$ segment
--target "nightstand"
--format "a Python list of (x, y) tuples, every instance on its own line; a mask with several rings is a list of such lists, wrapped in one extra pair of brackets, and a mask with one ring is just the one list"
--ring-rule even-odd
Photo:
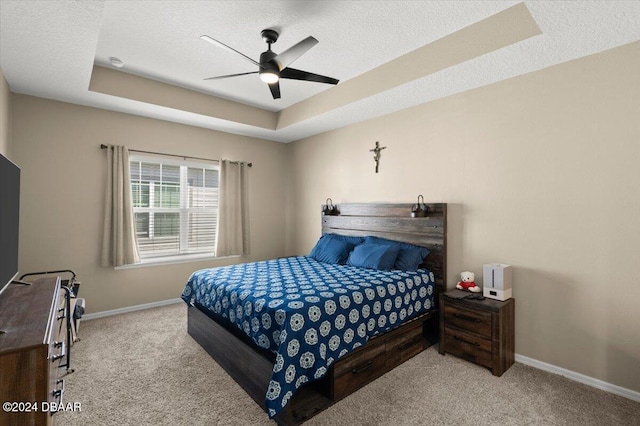
[(514, 318), (515, 300), (511, 298), (503, 302), (487, 298), (483, 300), (465, 299), (458, 299), (446, 296), (454, 292), (449, 292), (440, 295), (440, 337), (439, 350), (440, 354), (449, 353), (490, 369), (495, 376), (501, 376), (514, 362)]

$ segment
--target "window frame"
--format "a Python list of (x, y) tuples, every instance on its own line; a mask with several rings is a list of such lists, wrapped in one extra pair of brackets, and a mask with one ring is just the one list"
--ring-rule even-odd
[[(149, 213), (148, 234), (150, 238), (154, 238), (154, 224), (151, 216), (157, 213), (178, 213), (179, 228), (178, 237), (178, 253), (150, 256), (141, 254), (140, 263), (117, 268), (122, 269), (139, 266), (148, 266), (158, 264), (177, 263), (217, 258), (214, 245), (213, 250), (193, 251), (188, 251), (189, 241), (189, 217), (191, 212), (203, 211), (204, 208), (188, 207), (189, 197), (188, 172), (189, 168), (213, 170), (217, 173), (218, 186), (214, 188), (218, 191), (215, 202), (216, 208), (207, 208), (206, 212), (214, 210), (216, 219), (215, 230), (217, 234), (217, 218), (219, 214), (219, 176), (220, 170), (219, 163), (213, 160), (209, 162), (198, 160), (192, 160), (187, 157), (183, 160), (164, 156), (145, 153), (143, 154), (131, 153), (129, 160), (130, 165), (134, 162), (160, 164), (164, 166), (179, 166), (179, 207), (154, 207), (155, 188), (153, 186), (158, 184), (154, 182), (149, 183), (148, 207), (133, 207), (134, 218), (136, 213)], [(132, 206), (135, 206), (133, 186), (137, 182), (130, 178), (129, 183), (132, 194)]]

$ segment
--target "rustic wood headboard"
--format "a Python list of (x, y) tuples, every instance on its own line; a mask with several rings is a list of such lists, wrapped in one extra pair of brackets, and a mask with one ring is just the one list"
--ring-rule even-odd
[(436, 284), (445, 290), (446, 286), (447, 219), (447, 203), (426, 204), (427, 208), (426, 217), (411, 217), (412, 204), (368, 204), (351, 203), (337, 205), (338, 215), (322, 215), (322, 234), (329, 233), (354, 236), (375, 236), (425, 247), (430, 250), (430, 254), (425, 258), (424, 266), (433, 272), (436, 279)]

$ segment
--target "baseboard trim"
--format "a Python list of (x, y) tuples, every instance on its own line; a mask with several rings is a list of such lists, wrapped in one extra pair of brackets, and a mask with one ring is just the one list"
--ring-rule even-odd
[[(569, 370), (522, 355), (515, 353), (515, 361), (542, 370), (565, 377), (571, 380), (597, 388), (635, 401), (640, 402), (640, 392), (635, 391), (625, 388)], [(91, 320), (121, 314), (159, 307), (183, 302), (182, 298), (176, 298), (167, 300), (138, 305), (122, 308), (83, 315), (82, 320)]]
[(175, 298), (162, 301), (155, 302), (131, 306), (129, 307), (115, 309), (88, 314), (83, 315), (82, 318), (83, 321), (96, 319), (115, 315), (127, 313), (159, 307), (179, 303), (184, 303), (181, 298)]
[(577, 382), (584, 384), (636, 401), (640, 402), (640, 392), (635, 391), (612, 384), (607, 382), (547, 363), (515, 353), (515, 361), (539, 369), (555, 374), (557, 374)]

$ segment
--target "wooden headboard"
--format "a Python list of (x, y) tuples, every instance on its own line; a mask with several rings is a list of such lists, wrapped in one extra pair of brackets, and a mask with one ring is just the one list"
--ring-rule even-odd
[(322, 215), (322, 234), (329, 233), (354, 236), (375, 236), (425, 247), (429, 249), (430, 253), (424, 261), (424, 266), (433, 272), (436, 279), (436, 284), (445, 290), (446, 286), (447, 219), (447, 203), (426, 204), (427, 208), (427, 217), (411, 217), (412, 204), (361, 204), (351, 203), (337, 205), (338, 215)]

